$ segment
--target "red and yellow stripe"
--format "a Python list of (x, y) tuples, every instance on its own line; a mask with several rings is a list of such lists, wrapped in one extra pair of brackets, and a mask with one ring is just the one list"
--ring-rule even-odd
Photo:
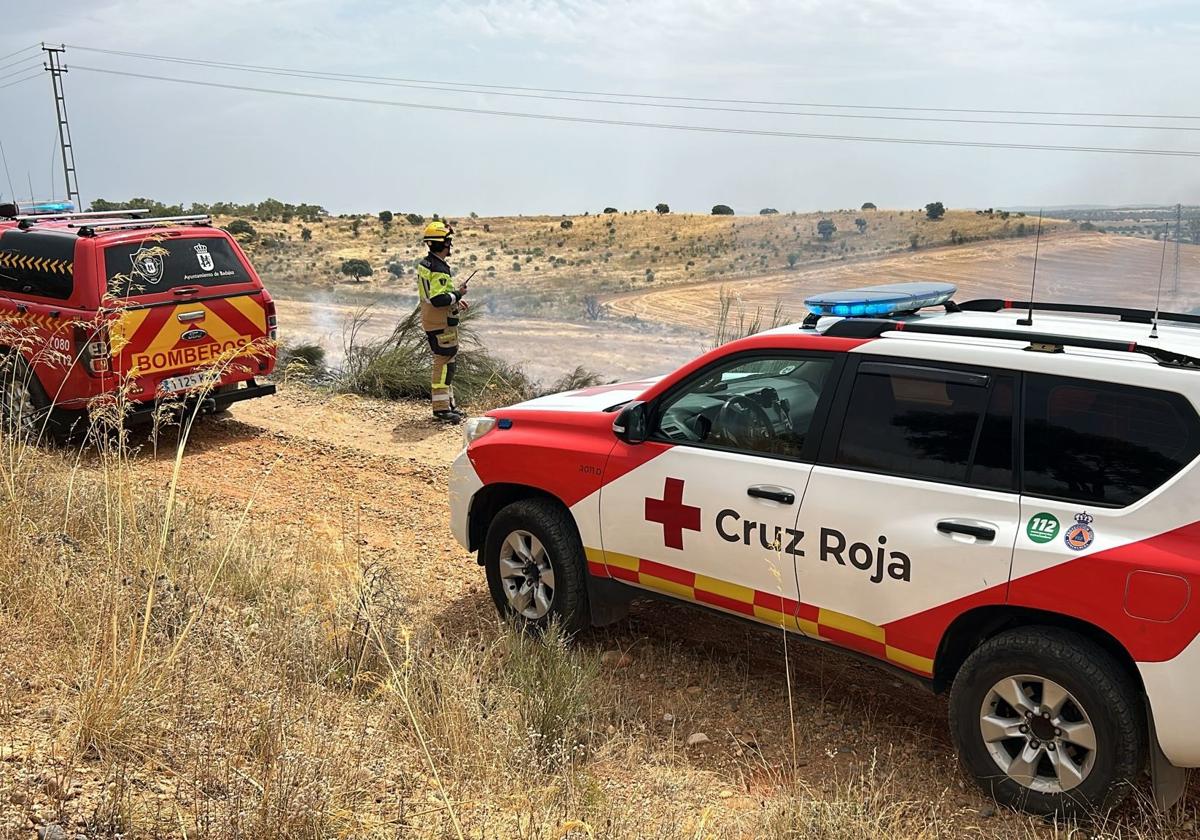
[(932, 676), (934, 663), (931, 658), (888, 644), (886, 628), (846, 614), (741, 585), (638, 557), (585, 547), (590, 573), (600, 577), (610, 577), (647, 589), (708, 606), (850, 648), (890, 662), (922, 676)]

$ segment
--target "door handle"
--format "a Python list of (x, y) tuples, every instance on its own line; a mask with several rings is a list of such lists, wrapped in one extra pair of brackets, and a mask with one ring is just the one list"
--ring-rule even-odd
[(963, 520), (948, 519), (937, 521), (937, 530), (942, 533), (949, 534), (958, 534), (972, 537), (981, 542), (989, 542), (994, 540), (996, 536), (996, 528), (989, 524)]
[(748, 488), (747, 493), (750, 497), (774, 501), (786, 505), (792, 505), (795, 501), (795, 494), (791, 491), (785, 488), (771, 485), (755, 485)]

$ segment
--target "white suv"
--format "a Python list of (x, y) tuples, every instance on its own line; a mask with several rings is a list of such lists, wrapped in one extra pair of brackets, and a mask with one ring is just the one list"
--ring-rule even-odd
[(575, 630), (619, 619), (630, 597), (649, 593), (689, 601), (861, 653), (950, 695), (950, 724), (963, 767), (1000, 801), (1037, 813), (1076, 813), (1116, 805), (1147, 769), (1162, 805), (1183, 795), (1184, 768), (1200, 766), (1200, 732), (1193, 715), (1200, 688), (1200, 606), (1190, 599), (1200, 580), (1200, 416), (1200, 316), (1090, 306), (983, 300), (954, 304), (952, 285), (898, 284), (811, 297), (808, 320), (721, 346), (664, 378), (551, 395), (469, 421), (468, 446), (454, 464), (451, 497), (455, 535), (478, 555), (500, 612)]

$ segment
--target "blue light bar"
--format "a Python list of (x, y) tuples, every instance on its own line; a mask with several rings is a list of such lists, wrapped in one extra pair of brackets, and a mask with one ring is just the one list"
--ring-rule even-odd
[(75, 211), (74, 203), (67, 201), (47, 201), (43, 202), (38, 202), (28, 205), (20, 205), (20, 213), (27, 215), (53, 214), (60, 213), (70, 213)]
[(804, 304), (813, 314), (846, 317), (881, 317), (920, 309), (924, 307), (942, 305), (952, 298), (957, 289), (955, 285), (947, 283), (916, 282), (910, 283), (886, 284), (818, 294), (805, 299)]

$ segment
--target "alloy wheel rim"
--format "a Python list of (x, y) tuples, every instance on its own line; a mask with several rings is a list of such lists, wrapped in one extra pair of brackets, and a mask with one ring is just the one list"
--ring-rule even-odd
[(554, 597), (555, 585), (554, 572), (550, 556), (545, 547), (537, 537), (525, 530), (515, 530), (507, 536), (501, 546), (499, 558), (500, 579), (507, 603), (513, 611), (530, 620), (539, 620), (549, 613)]
[(980, 712), (979, 727), (986, 748), (1000, 770), (1023, 787), (1043, 794), (1062, 794), (1082, 784), (1093, 768), (1097, 753), (1095, 728), (1082, 704), (1064, 687), (1050, 679), (1036, 675), (1023, 674), (1003, 678), (995, 683), (985, 696)]
[(30, 389), (26, 382), (18, 381), (14, 378), (9, 381), (4, 389), (4, 399), (3, 410), (10, 430), (17, 433), (31, 435), (36, 431), (37, 423), (36, 414)]

